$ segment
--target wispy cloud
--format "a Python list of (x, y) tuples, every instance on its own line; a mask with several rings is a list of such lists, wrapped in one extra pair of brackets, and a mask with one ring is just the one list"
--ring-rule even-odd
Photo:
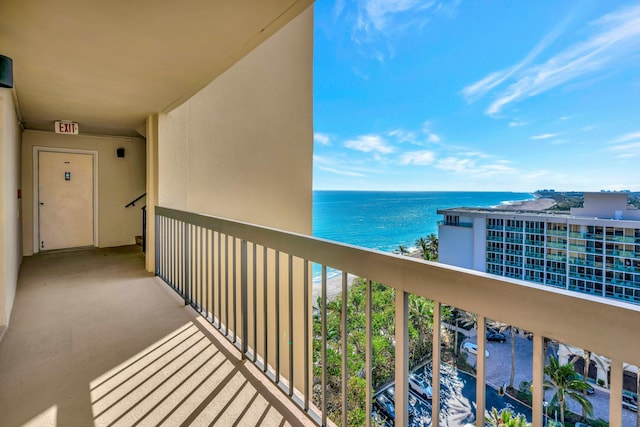
[(510, 166), (508, 161), (502, 160), (493, 163), (485, 164), (480, 164), (473, 158), (452, 157), (454, 156), (442, 159), (436, 163), (436, 167), (442, 170), (455, 172), (461, 174), (487, 177), (499, 174), (511, 174), (515, 172), (514, 168)]
[(387, 136), (394, 138), (397, 142), (402, 143), (408, 143), (416, 145), (420, 145), (417, 132), (413, 131), (406, 131), (402, 129), (394, 129), (394, 130), (387, 132)]
[(640, 140), (640, 130), (639, 132), (635, 132), (623, 135), (615, 139), (613, 142), (616, 143), (631, 141), (636, 140)]
[(327, 146), (331, 145), (331, 140), (329, 136), (325, 134), (321, 133), (314, 133), (314, 142), (318, 143), (319, 144)]
[(423, 124), (423, 132), (427, 137), (428, 141), (433, 143), (437, 143), (441, 141), (441, 137), (439, 135), (432, 131), (432, 126), (431, 122), (427, 121)]
[(421, 29), (435, 16), (450, 17), (454, 15), (459, 1), (441, 0), (426, 1), (422, 0), (365, 0), (351, 1), (337, 0), (334, 9), (334, 15), (337, 19), (343, 15), (351, 27), (351, 38), (357, 44), (368, 47), (362, 49), (362, 53), (381, 62), (385, 61), (389, 57), (393, 57), (394, 51), (393, 43), (383, 43), (381, 48), (375, 42), (388, 41), (402, 34), (406, 34), (411, 30)]
[(368, 135), (362, 135), (355, 139), (349, 140), (344, 143), (344, 146), (355, 150), (367, 153), (371, 152), (375, 152), (383, 154), (389, 154), (394, 152), (395, 148), (391, 146), (379, 135), (370, 134)]
[(506, 82), (511, 83), (499, 93), (496, 98), (487, 108), (485, 113), (495, 117), (505, 106), (528, 97), (534, 96), (556, 87), (573, 81), (581, 77), (592, 76), (598, 72), (608, 72), (621, 64), (627, 63), (631, 53), (637, 52), (640, 45), (640, 5), (620, 9), (604, 16), (589, 25), (591, 35), (587, 40), (573, 45), (543, 63), (532, 64), (543, 50), (564, 31), (568, 24), (567, 19), (544, 38), (524, 59), (508, 69), (491, 73), (484, 78), (464, 88), (461, 92), (469, 102), (475, 101)]
[(423, 150), (421, 151), (417, 151), (407, 152), (402, 155), (400, 161), (400, 165), (428, 165), (432, 164), (435, 159), (435, 152), (427, 150)]
[(546, 133), (544, 134), (536, 135), (531, 137), (530, 139), (535, 140), (543, 140), (553, 138), (559, 135), (558, 133)]
[(509, 127), (516, 127), (525, 126), (529, 124), (527, 122), (519, 121), (512, 121), (509, 123)]
[(479, 81), (472, 84), (464, 88), (462, 92), (468, 102), (472, 102), (480, 98), (496, 87), (502, 84), (512, 76), (530, 64), (553, 42), (564, 32), (570, 23), (570, 19), (565, 19), (560, 23), (535, 46), (521, 61), (505, 70), (490, 73), (489, 75)]
[(629, 158), (640, 157), (640, 132), (635, 132), (623, 135), (622, 135), (612, 141), (612, 144), (609, 148), (609, 150), (616, 152), (618, 158), (626, 159)]
[(367, 175), (357, 172), (350, 171), (346, 170), (341, 170), (328, 167), (320, 166), (319, 165), (318, 169), (335, 174), (343, 176), (356, 177), (366, 177)]

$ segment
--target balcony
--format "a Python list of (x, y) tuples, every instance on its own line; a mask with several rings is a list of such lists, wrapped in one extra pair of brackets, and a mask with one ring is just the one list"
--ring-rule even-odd
[[(640, 319), (640, 306), (612, 301), (405, 257), (344, 245), (244, 223), (156, 207), (155, 278), (144, 271), (140, 254), (124, 249), (41, 255), (25, 259), (12, 322), (0, 346), (0, 415), (9, 425), (40, 421), (56, 425), (108, 425), (205, 423), (232, 424), (328, 424), (325, 400), (326, 363), (317, 365), (310, 351), (312, 339), (326, 352), (327, 340), (326, 321), (319, 336), (311, 331), (310, 318), (325, 319), (326, 311), (311, 304), (317, 296), (325, 308), (328, 295), (327, 267), (340, 270), (339, 289), (347, 290), (350, 275), (367, 278), (366, 317), (371, 319), (371, 281), (383, 283), (395, 290), (395, 387), (396, 425), (407, 425), (409, 395), (408, 294), (418, 295), (433, 300), (437, 308), (447, 305), (478, 314), (478, 354), (484, 354), (486, 318), (512, 324), (533, 333), (533, 425), (543, 426), (543, 394), (544, 338), (570, 343), (612, 358), (610, 416), (611, 425), (622, 425), (622, 363), (640, 365), (640, 342), (631, 338)], [(367, 384), (363, 407), (372, 408), (372, 330), (368, 326), (362, 355), (367, 367), (360, 374)], [(476, 363), (477, 425), (481, 427), (485, 404), (485, 360), (481, 356)], [(440, 384), (436, 377), (433, 382), (434, 419), (448, 416), (440, 410)], [(441, 359), (439, 334), (433, 334), (433, 373), (440, 372)], [(316, 284), (310, 279), (313, 264), (320, 266), (323, 278)], [(433, 330), (442, 330), (441, 310), (433, 311)], [(343, 299), (342, 331), (348, 329), (347, 306)], [(347, 367), (346, 338), (339, 356)], [(349, 393), (347, 377), (343, 376), (341, 394)], [(348, 409), (344, 400), (341, 423), (345, 426)], [(321, 373), (312, 372), (312, 366), (320, 366)]]
[(0, 426), (23, 425), (86, 426), (172, 425), (209, 423), (251, 425), (265, 424), (314, 425), (311, 421), (272, 385), (202, 318), (158, 278), (144, 271), (144, 257), (136, 246), (38, 255), (24, 259), (11, 323), (0, 344)]

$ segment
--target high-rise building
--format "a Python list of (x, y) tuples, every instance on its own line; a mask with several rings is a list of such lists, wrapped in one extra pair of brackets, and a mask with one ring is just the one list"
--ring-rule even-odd
[(619, 192), (584, 193), (584, 208), (572, 208), (570, 212), (513, 210), (496, 208), (457, 208), (437, 210), (445, 219), (439, 223), (439, 260), (443, 263), (550, 286), (640, 304), (640, 210), (628, 204), (627, 193)]

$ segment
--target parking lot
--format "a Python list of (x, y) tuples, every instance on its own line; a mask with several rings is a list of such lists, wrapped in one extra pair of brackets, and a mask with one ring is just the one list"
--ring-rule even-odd
[[(491, 342), (486, 342), (486, 348), (489, 352), (489, 357), (486, 361), (486, 382), (496, 387), (509, 384), (511, 369), (511, 354), (510, 335), (505, 333), (507, 339), (505, 343)], [(532, 381), (533, 351), (532, 341), (521, 335), (515, 335), (515, 366), (516, 370), (514, 386), (517, 389), (522, 381)], [(588, 396), (594, 408), (594, 418), (609, 419), (609, 391), (592, 383), (595, 393)], [(631, 410), (623, 408), (623, 426), (636, 426), (637, 413)], [(580, 406), (571, 399), (568, 404), (570, 410), (578, 414), (582, 413)], [(468, 362), (473, 365), (476, 363), (476, 356), (469, 353)], [(553, 394), (548, 390), (545, 395), (545, 400), (550, 401)], [(470, 334), (468, 341), (476, 343), (476, 335)], [(554, 414), (547, 414), (553, 419)], [(554, 351), (551, 345), (549, 351)]]

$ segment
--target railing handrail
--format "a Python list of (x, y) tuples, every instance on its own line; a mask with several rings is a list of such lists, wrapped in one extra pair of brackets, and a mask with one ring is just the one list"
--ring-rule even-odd
[(526, 281), (495, 276), (490, 274), (326, 240), (297, 233), (221, 218), (163, 207), (155, 207), (156, 214), (206, 228), (316, 263), (385, 284), (398, 290), (414, 294), (467, 311), (481, 314), (486, 318), (514, 325), (531, 332), (557, 341), (570, 343), (627, 363), (640, 365), (640, 340), (630, 339), (622, 345), (620, 337), (635, 337), (640, 323), (640, 306), (616, 300), (593, 296), (556, 288), (544, 287)]
[(130, 206), (135, 206), (135, 202), (139, 201), (141, 199), (146, 196), (146, 192), (144, 193), (130, 202), (126, 205), (125, 204), (125, 208), (128, 208)]

